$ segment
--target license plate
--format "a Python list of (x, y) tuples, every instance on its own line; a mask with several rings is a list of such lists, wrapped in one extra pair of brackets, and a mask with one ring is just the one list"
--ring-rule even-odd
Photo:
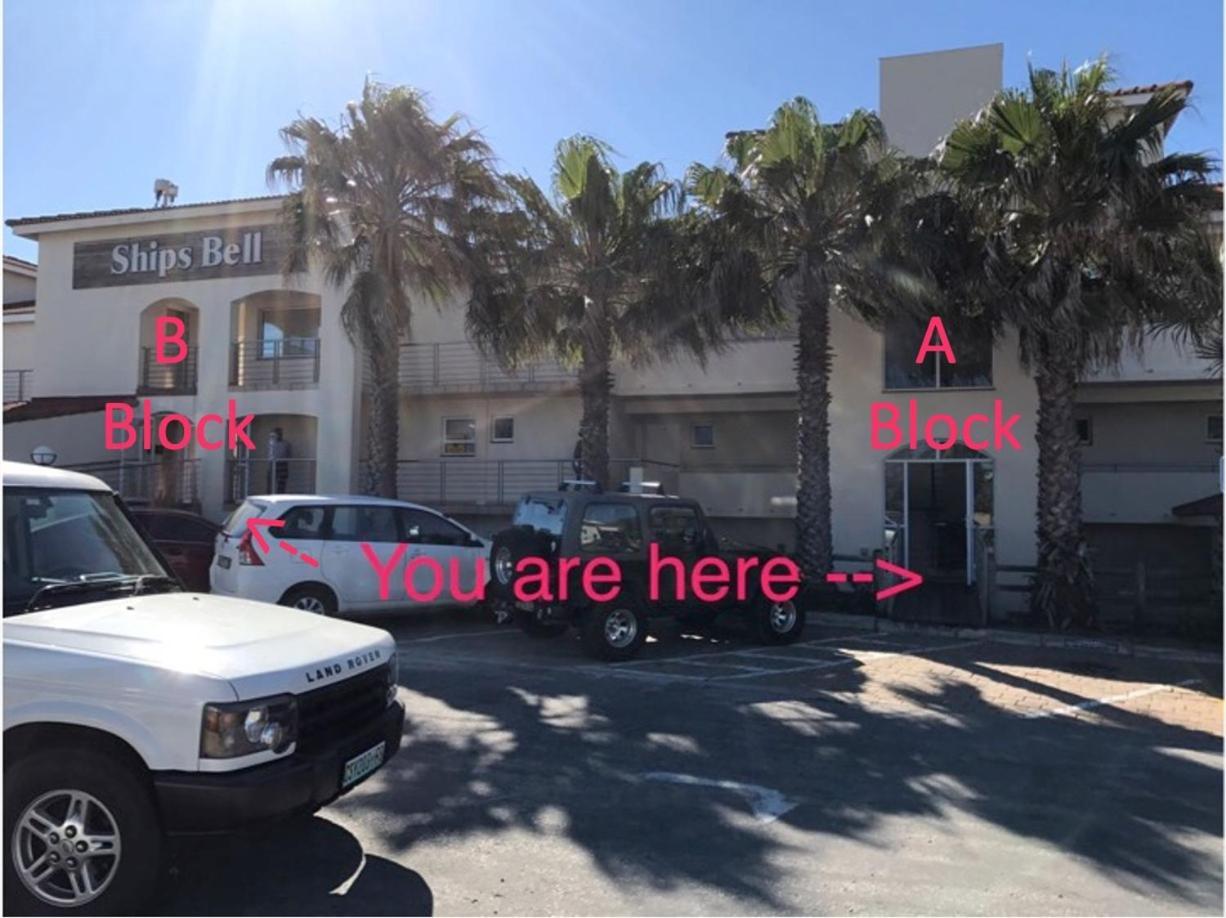
[(383, 761), (386, 742), (380, 742), (375, 746), (356, 756), (347, 761), (344, 766), (341, 783), (342, 788), (350, 786), (379, 768)]
[(218, 566), (223, 569), (229, 569), (231, 565), (231, 559), (226, 556), (219, 556), (217, 560), (218, 560)]

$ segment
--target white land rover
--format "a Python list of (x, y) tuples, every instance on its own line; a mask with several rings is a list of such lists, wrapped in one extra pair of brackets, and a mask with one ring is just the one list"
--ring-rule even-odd
[(183, 592), (155, 549), (141, 537), (116, 494), (92, 476), (8, 462), (3, 464), (4, 750), (5, 911), (12, 913), (47, 911), (130, 913), (155, 890), (165, 835), (213, 833), (322, 806), (350, 789), (395, 754), (401, 741), (405, 709), (396, 699), (396, 658), (394, 640), (383, 630), (269, 604)]

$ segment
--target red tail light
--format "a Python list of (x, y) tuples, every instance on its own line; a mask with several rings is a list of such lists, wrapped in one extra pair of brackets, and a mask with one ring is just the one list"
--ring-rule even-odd
[(237, 551), (239, 564), (245, 566), (264, 566), (264, 563), (252, 543), (252, 538), (250, 529), (242, 534), (237, 545)]

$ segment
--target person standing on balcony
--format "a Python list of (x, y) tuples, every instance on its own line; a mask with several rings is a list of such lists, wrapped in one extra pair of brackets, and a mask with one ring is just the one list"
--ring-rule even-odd
[(289, 462), (292, 452), (290, 444), (283, 437), (282, 427), (275, 427), (270, 434), (268, 442), (268, 489), (270, 493), (286, 493), (289, 474)]

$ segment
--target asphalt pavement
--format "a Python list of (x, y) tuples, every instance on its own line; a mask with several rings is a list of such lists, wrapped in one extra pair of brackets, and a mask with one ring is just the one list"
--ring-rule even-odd
[(632, 664), (600, 665), (584, 658), (575, 639), (536, 640), (465, 613), (382, 617), (400, 644), (402, 699), (409, 709), (403, 750), (380, 773), (318, 815), (245, 836), (180, 845), (158, 909), (169, 914), (1190, 914), (1222, 913), (1222, 722), (1220, 661), (1124, 658), (1080, 650), (1006, 646), (951, 635), (869, 634), (811, 626), (798, 646), (762, 648), (733, 627), (695, 636), (664, 628)]

